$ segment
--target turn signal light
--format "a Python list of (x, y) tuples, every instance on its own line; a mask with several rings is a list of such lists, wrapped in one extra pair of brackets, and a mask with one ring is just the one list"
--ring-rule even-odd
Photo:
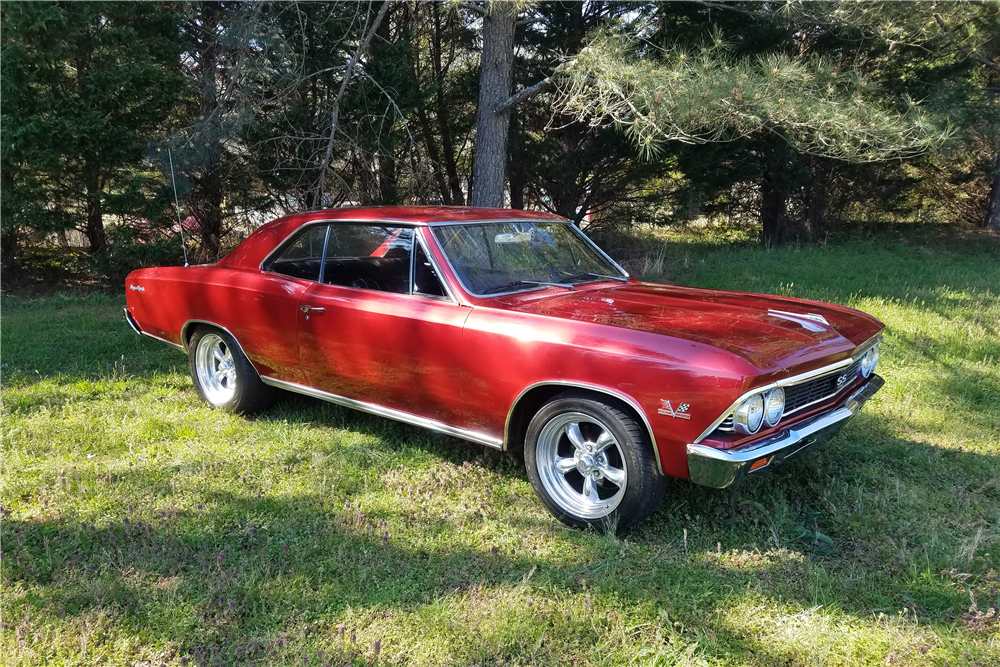
[(765, 467), (773, 460), (773, 456), (769, 456), (758, 460), (753, 463), (750, 468), (749, 472), (753, 472), (757, 470)]

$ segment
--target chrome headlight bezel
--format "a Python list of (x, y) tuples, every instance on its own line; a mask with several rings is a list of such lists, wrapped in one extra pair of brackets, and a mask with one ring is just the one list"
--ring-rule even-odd
[(861, 373), (864, 378), (870, 378), (876, 369), (879, 358), (879, 343), (873, 346), (862, 356), (860, 368)]
[(764, 422), (764, 398), (762, 393), (755, 393), (742, 402), (736, 409), (733, 414), (733, 421), (735, 430), (740, 433), (746, 435), (751, 435), (757, 433), (760, 429)]
[(768, 426), (773, 427), (777, 425), (781, 420), (783, 416), (785, 404), (785, 393), (783, 388), (779, 386), (772, 389), (764, 394), (764, 421)]

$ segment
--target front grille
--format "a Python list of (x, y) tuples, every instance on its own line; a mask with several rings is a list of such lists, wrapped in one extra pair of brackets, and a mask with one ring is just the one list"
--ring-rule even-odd
[(785, 387), (785, 416), (792, 414), (809, 406), (832, 397), (854, 382), (859, 372), (861, 363), (860, 358), (843, 371), (836, 372), (797, 384)]
[[(829, 399), (833, 397), (856, 380), (860, 370), (861, 362), (860, 358), (844, 370), (833, 372), (823, 376), (785, 387), (785, 408), (782, 421), (790, 415), (811, 406)], [(715, 430), (718, 432), (731, 433), (735, 431), (733, 417), (730, 413), (719, 425)], [(840, 378), (846, 378), (839, 382)]]

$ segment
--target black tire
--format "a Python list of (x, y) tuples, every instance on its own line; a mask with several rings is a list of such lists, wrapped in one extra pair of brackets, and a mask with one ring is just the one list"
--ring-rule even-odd
[[(540, 501), (559, 521), (576, 528), (594, 527), (603, 531), (623, 531), (635, 526), (658, 508), (666, 492), (667, 479), (659, 473), (647, 433), (623, 407), (612, 400), (597, 400), (593, 394), (577, 391), (568, 391), (555, 396), (536, 413), (527, 429), (524, 451), (526, 469), (533, 488)], [(605, 429), (615, 441), (595, 457), (599, 442), (606, 442)], [(575, 447), (570, 431), (574, 432), (578, 441), (583, 434), (584, 447)], [(613, 483), (623, 470), (625, 474), (622, 485)], [(559, 465), (569, 466), (573, 461), (575, 466), (562, 473)]]
[[(202, 326), (195, 331), (189, 342), (189, 366), (194, 385), (201, 399), (211, 406), (230, 413), (249, 414), (265, 409), (273, 401), (275, 390), (262, 382), (257, 372), (243, 352), (241, 347), (230, 334), (214, 327)], [(223, 373), (223, 378), (214, 382), (211, 376), (217, 373)], [(215, 351), (221, 352), (225, 359), (210, 356)], [(221, 362), (225, 364), (224, 369), (219, 367)]]

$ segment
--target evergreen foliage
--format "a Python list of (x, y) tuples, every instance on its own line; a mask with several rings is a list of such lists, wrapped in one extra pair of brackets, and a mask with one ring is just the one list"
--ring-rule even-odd
[[(467, 204), (475, 187), (475, 155), (495, 166), (489, 196), (507, 205), (555, 211), (582, 224), (610, 225), (631, 220), (685, 223), (702, 217), (736, 226), (770, 244), (817, 239), (850, 220), (928, 219), (1000, 226), (1000, 133), (1000, 7), (992, 3), (787, 2), (519, 2), (502, 8), (516, 19), (512, 46), (494, 57), (510, 58), (511, 98), (492, 111), (491, 131), (509, 133), (506, 148), (476, 149), (480, 104), (484, 17), (498, 8), (489, 2), (391, 3), (370, 42), (358, 50), (383, 3), (264, 3), (207, 0), (187, 3), (4, 3), (2, 34), (2, 188), (0, 239), (4, 269), (13, 266), (18, 245), (52, 243), (56, 234), (77, 229), (94, 255), (110, 253), (103, 263), (159, 261), (151, 248), (129, 253), (124, 246), (172, 240), (176, 225), (166, 149), (173, 151), (183, 218), (192, 218), (200, 259), (212, 261), (252, 228), (279, 214), (331, 205), (398, 203)], [(347, 62), (360, 54), (346, 86)]]

